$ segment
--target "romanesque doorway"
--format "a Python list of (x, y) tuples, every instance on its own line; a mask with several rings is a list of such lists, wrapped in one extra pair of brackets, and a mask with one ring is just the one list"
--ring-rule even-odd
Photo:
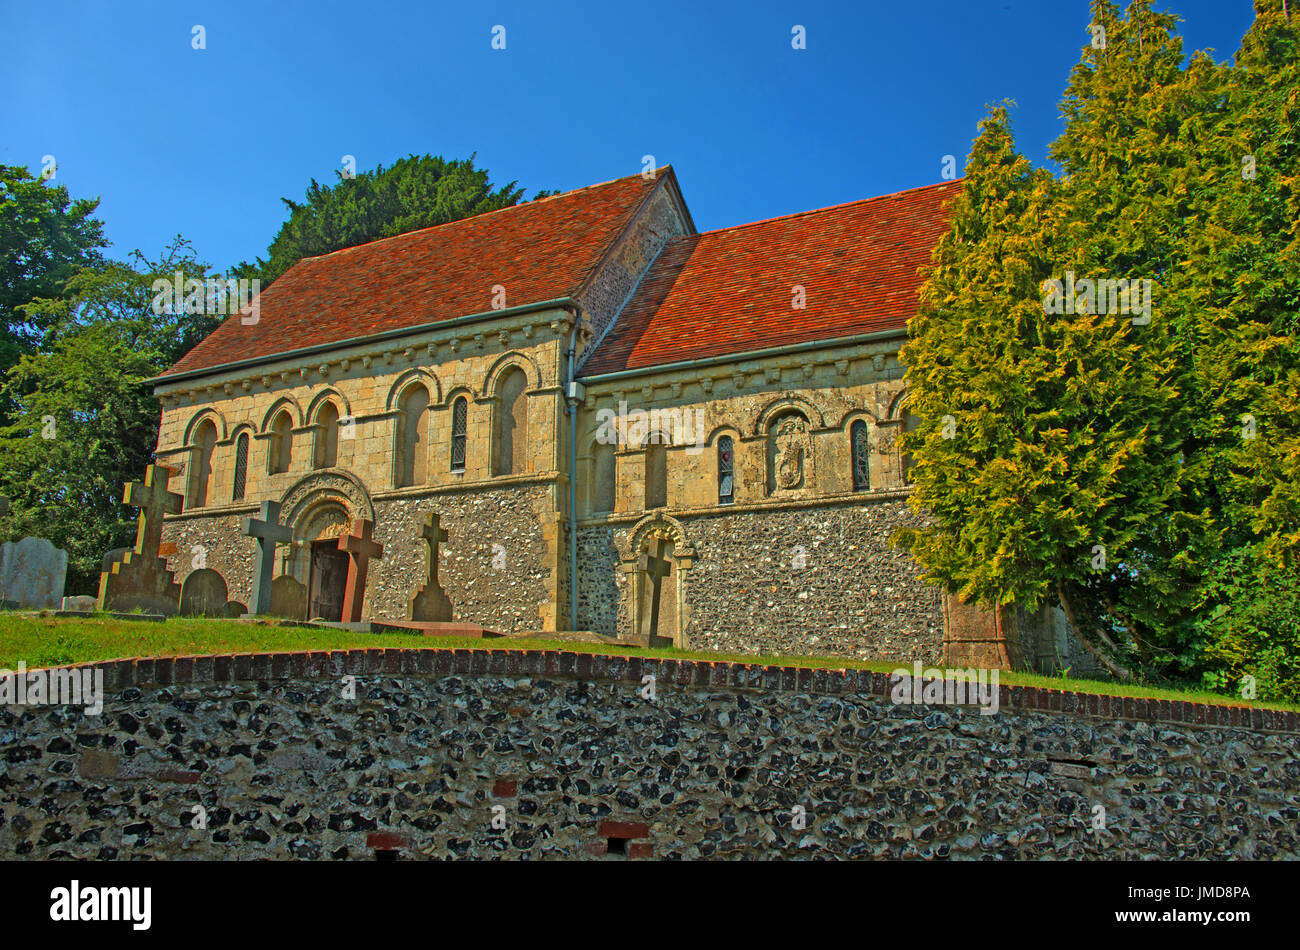
[(308, 619), (319, 618), (328, 621), (340, 621), (342, 617), (344, 595), (348, 566), (348, 556), (346, 552), (339, 550), (337, 538), (312, 542), (310, 561)]

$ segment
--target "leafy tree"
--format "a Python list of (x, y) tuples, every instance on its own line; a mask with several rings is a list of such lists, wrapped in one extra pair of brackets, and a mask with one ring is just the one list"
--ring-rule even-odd
[[(65, 186), (54, 186), (46, 178), (33, 176), (26, 167), (0, 165), (0, 317), (5, 321), (0, 336), (0, 374), (41, 343), (44, 326), (21, 308), (37, 297), (52, 298), (63, 296), (65, 282), (80, 268), (94, 265), (102, 260), (99, 250), (107, 245), (100, 220), (93, 218), (99, 199), (72, 200)], [(0, 406), (0, 422), (4, 422), (5, 408)]]
[(70, 552), (67, 591), (92, 594), (97, 588), (100, 561), (107, 549), (133, 543), (135, 513), (121, 505), (123, 484), (140, 477), (156, 446), (160, 411), (148, 380), (170, 365), (219, 321), (211, 314), (157, 313), (153, 283), (160, 279), (202, 279), (208, 269), (178, 237), (156, 262), (137, 252), (131, 257), (134, 265), (111, 261), (80, 270), (67, 281), (68, 296), (34, 301), (28, 309), (46, 330), (47, 347), (22, 357), (0, 385), (0, 395), (18, 407), (15, 423), (0, 428), (0, 492), (11, 499), (10, 513), (3, 519), (5, 534), (44, 536)]
[[(300, 259), (516, 205), (525, 191), (513, 182), (494, 190), (486, 170), (474, 168), (473, 158), (449, 161), (437, 156), (410, 156), (385, 169), (382, 165), (349, 178), (338, 171), (339, 181), (330, 188), (312, 180), (303, 203), (282, 199), (291, 214), (269, 247), (267, 259), (258, 258), (255, 265), (243, 261), (233, 269), (235, 276), (261, 279), (263, 290)], [(554, 193), (543, 191), (536, 198)]]

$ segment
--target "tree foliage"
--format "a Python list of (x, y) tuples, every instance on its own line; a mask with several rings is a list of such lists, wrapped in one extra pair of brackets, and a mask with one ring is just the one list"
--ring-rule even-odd
[[(901, 535), (935, 580), (967, 598), (1034, 609), (1043, 602), (1061, 604), (1084, 643), (1117, 674), (1132, 669), (1176, 675), (1203, 672), (1212, 661), (1213, 617), (1229, 595), (1221, 575), (1226, 558), (1289, 570), (1300, 538), (1296, 325), (1300, 270), (1297, 266), (1297, 33), (1278, 0), (1257, 0), (1257, 18), (1231, 67), (1198, 53), (1185, 62), (1174, 19), (1137, 0), (1122, 15), (1110, 0), (1095, 0), (1091, 20), (1105, 30), (1105, 43), (1086, 47), (1062, 99), (1065, 130), (1051, 150), (1062, 171), (1055, 178), (1018, 155), (1005, 107), (991, 110), (971, 153), (962, 193), (951, 205), (952, 229), (935, 251), (903, 354), (916, 429), (903, 440), (915, 460), (913, 505), (931, 514), (929, 525)], [(1077, 281), (1151, 280), (1150, 319), (1109, 308), (1099, 292), (1091, 312), (1059, 312), (1044, 301), (1045, 290), (1068, 275)]]
[[(337, 184), (323, 187), (313, 178), (303, 203), (282, 199), (291, 214), (270, 245), (266, 259), (258, 258), (255, 264), (243, 262), (233, 269), (239, 277), (259, 277), (264, 289), (300, 259), (516, 205), (525, 192), (513, 182), (494, 189), (487, 170), (474, 168), (473, 158), (448, 161), (439, 156), (409, 156), (392, 164), (347, 177), (339, 170)], [(535, 197), (544, 197), (552, 192), (542, 191)]]
[[(100, 249), (107, 246), (100, 221), (93, 217), (99, 199), (71, 199), (66, 187), (53, 185), (46, 177), (33, 176), (27, 167), (0, 165), (0, 317), (5, 321), (0, 336), (0, 376), (25, 353), (33, 352), (41, 345), (46, 327), (22, 308), (36, 297), (52, 298), (63, 295), (66, 281), (79, 269), (102, 261)], [(0, 423), (13, 408), (0, 407)]]
[(11, 499), (10, 513), (1, 520), (6, 536), (43, 536), (69, 552), (68, 592), (93, 593), (97, 587), (101, 558), (108, 549), (133, 543), (134, 514), (121, 505), (123, 484), (140, 477), (156, 446), (160, 410), (148, 380), (167, 367), (217, 324), (213, 315), (155, 313), (153, 280), (205, 277), (209, 268), (197, 259), (188, 243), (178, 237), (158, 260), (150, 261), (137, 251), (129, 263), (105, 261), (74, 273), (61, 296), (34, 300), (27, 309), (45, 330), (43, 347), (22, 356), (0, 384), (0, 396), (18, 408), (13, 423), (0, 428), (0, 493)]

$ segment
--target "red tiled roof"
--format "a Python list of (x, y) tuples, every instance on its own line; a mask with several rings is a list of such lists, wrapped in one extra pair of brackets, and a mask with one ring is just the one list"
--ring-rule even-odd
[[(943, 205), (959, 192), (961, 181), (951, 181), (837, 206), (671, 240), (607, 336), (578, 373), (587, 376), (903, 327), (916, 311), (919, 266), (929, 263), (931, 251), (950, 224)], [(792, 286), (805, 287), (806, 309), (792, 309)]]
[(235, 314), (162, 375), (167, 376), (368, 336), (491, 310), (493, 285), (506, 287), (508, 308), (575, 295), (660, 179), (672, 171), (666, 166), (652, 180), (636, 175), (299, 261), (260, 295), (259, 323), (244, 326)]

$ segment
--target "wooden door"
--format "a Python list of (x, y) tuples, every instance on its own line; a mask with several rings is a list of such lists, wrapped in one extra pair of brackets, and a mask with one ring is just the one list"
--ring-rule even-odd
[(345, 552), (338, 550), (336, 539), (313, 543), (311, 558), (308, 619), (341, 620), (349, 557)]

